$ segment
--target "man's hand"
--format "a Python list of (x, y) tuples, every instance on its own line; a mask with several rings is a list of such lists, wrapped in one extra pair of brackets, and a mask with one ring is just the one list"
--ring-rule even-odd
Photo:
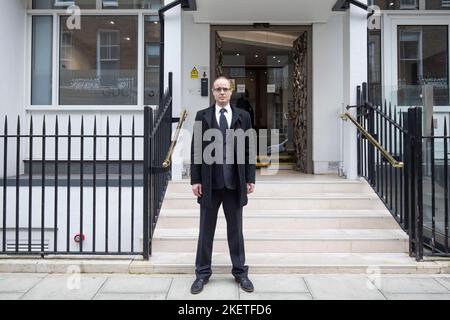
[(255, 184), (251, 183), (247, 183), (247, 192), (248, 194), (253, 193), (255, 188)]
[(203, 193), (202, 192), (202, 185), (200, 184), (196, 184), (192, 185), (192, 190), (194, 195), (198, 197), (201, 197)]

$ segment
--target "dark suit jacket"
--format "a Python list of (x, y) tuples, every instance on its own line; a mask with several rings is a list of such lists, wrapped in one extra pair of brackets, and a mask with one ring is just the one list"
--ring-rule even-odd
[[(211, 207), (212, 181), (212, 165), (206, 164), (202, 158), (202, 164), (194, 164), (195, 153), (201, 150), (195, 150), (194, 145), (194, 139), (199, 137), (194, 137), (196, 131), (194, 130), (191, 147), (191, 185), (196, 184), (202, 184), (202, 188), (203, 196), (198, 198), (198, 203), (204, 206)], [(239, 205), (242, 207), (246, 205), (248, 201), (247, 194), (247, 183), (255, 183), (255, 170), (256, 172), (255, 159), (251, 162), (249, 158), (250, 154), (248, 140), (245, 146), (245, 164), (237, 164), (237, 190), (239, 198)], [(241, 129), (246, 131), (252, 128), (250, 114), (244, 110), (231, 106), (232, 110), (232, 119), (230, 129)], [(203, 137), (204, 132), (213, 127), (212, 122), (215, 116), (215, 105), (205, 109), (201, 110), (196, 114), (195, 122), (201, 122), (202, 136)], [(206, 147), (212, 142), (202, 140), (202, 155)], [(236, 162), (237, 144), (235, 140), (234, 149), (234, 157)]]

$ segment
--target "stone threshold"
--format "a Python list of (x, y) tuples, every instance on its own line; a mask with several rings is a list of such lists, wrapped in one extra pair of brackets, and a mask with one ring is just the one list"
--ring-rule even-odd
[[(273, 263), (265, 261), (258, 263), (252, 263), (256, 258), (248, 254), (248, 261), (252, 273), (257, 274), (369, 274), (377, 273), (384, 274), (450, 274), (450, 259), (426, 260), (418, 263), (412, 258), (406, 259), (402, 256), (387, 258), (384, 263), (376, 258), (376, 254), (369, 254), (361, 260), (367, 259), (367, 261), (353, 261), (349, 258), (336, 253), (329, 261), (323, 254), (321, 258), (314, 262), (314, 254), (297, 254), (298, 257), (309, 256), (309, 259), (300, 259), (286, 263)], [(133, 258), (123, 259), (112, 258), (100, 259), (84, 259), (63, 257), (39, 259), (31, 258), (0, 258), (0, 273), (32, 273), (67, 274), (75, 273), (94, 274), (102, 273), (126, 274), (194, 274), (193, 259), (188, 260), (181, 258), (182, 262), (192, 260), (192, 263), (178, 263), (170, 258), (166, 261), (156, 256), (154, 260), (144, 261), (141, 256)], [(219, 274), (230, 274), (231, 264), (222, 257), (218, 257), (213, 265), (213, 272)], [(339, 261), (340, 257), (344, 260)]]

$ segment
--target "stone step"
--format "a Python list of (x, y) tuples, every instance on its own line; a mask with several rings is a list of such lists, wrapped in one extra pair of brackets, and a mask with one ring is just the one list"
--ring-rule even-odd
[[(385, 206), (375, 194), (364, 193), (360, 194), (324, 193), (317, 194), (301, 194), (295, 197), (267, 196), (250, 195), (248, 205), (244, 208), (249, 209), (277, 209), (281, 208), (288, 209), (320, 209), (324, 210), (337, 209), (385, 209)], [(162, 209), (192, 209), (198, 207), (195, 196), (184, 194), (167, 194)]]
[[(408, 237), (402, 230), (394, 229), (376, 229), (372, 230), (340, 229), (302, 230), (261, 230), (245, 229), (244, 233), (246, 252), (251, 253), (323, 253), (327, 252), (338, 253), (402, 253), (407, 252)], [(153, 252), (196, 252), (198, 229), (170, 229), (156, 228), (153, 240)], [(214, 247), (215, 252), (228, 252), (228, 248), (225, 229), (217, 229), (215, 234)]]
[[(386, 209), (364, 210), (366, 209), (342, 210), (329, 210), (285, 209), (276, 208), (278, 209), (249, 209), (245, 206), (244, 211), (244, 217), (275, 217), (273, 218), (282, 217), (311, 217), (320, 218), (337, 217), (335, 216), (352, 218), (359, 217), (382, 217), (380, 216), (392, 217), (391, 213)], [(199, 216), (200, 208), (198, 204), (196, 208), (172, 209), (163, 208), (160, 212), (160, 216), (167, 216), (186, 217)], [(223, 207), (221, 206), (218, 211), (219, 215), (223, 215)]]
[[(296, 196), (305, 193), (311, 194), (312, 193), (369, 193), (373, 192), (370, 186), (366, 183), (356, 181), (346, 182), (305, 182), (301, 183), (299, 182), (295, 183), (289, 182), (277, 182), (267, 183), (267, 181), (261, 182), (256, 183), (255, 193), (253, 194), (260, 196)], [(173, 183), (171, 182), (168, 187), (167, 191), (167, 195), (174, 196), (177, 194), (184, 194), (191, 195), (192, 193), (190, 183)]]
[[(411, 273), (428, 273), (439, 272), (439, 266), (432, 263), (419, 263), (405, 253), (286, 253), (246, 253), (246, 263), (250, 269), (250, 274), (286, 274), (290, 273), (311, 274), (350, 273), (366, 274), (373, 276), (380, 274)], [(149, 261), (135, 261), (130, 267), (130, 273), (157, 273), (180, 274), (194, 274), (195, 264), (195, 253), (187, 252), (169, 252), (165, 253), (154, 252)], [(213, 274), (230, 274), (232, 266), (228, 252), (213, 252), (212, 264)]]
[[(245, 210), (244, 217), (244, 229), (286, 229), (389, 229), (399, 229), (399, 226), (387, 210), (351, 210), (344, 211), (340, 210), (282, 210)], [(158, 228), (197, 228), (199, 225), (199, 209), (182, 210), (174, 209), (168, 209), (161, 211), (158, 223)], [(226, 221), (221, 207), (218, 217), (217, 228), (226, 228)]]
[[(250, 274), (352, 274), (365, 274), (373, 279), (380, 274), (446, 274), (450, 272), (450, 261), (433, 258), (434, 262), (427, 259), (421, 262), (417, 262), (404, 253), (372, 253), (368, 254), (334, 253), (246, 253), (246, 263), (250, 269)], [(65, 274), (69, 270), (74, 269), (81, 273), (96, 274), (102, 273), (119, 274), (187, 274), (194, 276), (195, 253), (178, 252), (166, 253), (154, 252), (148, 261), (144, 261), (142, 256), (119, 257), (115, 256), (102, 257), (101, 259), (97, 256), (79, 256), (49, 257), (45, 259), (39, 259), (12, 257), (6, 257), (0, 260), (0, 273), (54, 273)], [(231, 263), (228, 253), (213, 253), (212, 266), (213, 274), (231, 274)]]

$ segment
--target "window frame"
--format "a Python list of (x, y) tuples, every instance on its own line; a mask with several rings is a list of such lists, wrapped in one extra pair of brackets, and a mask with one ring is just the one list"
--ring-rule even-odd
[[(397, 63), (401, 61), (413, 61), (417, 62), (418, 68), (418, 75), (419, 79), (423, 78), (424, 73), (423, 72), (423, 35), (422, 31), (415, 30), (413, 31), (407, 31), (407, 33), (413, 34), (413, 33), (418, 35), (417, 48), (417, 56), (415, 59), (411, 58), (408, 58), (400, 59), (400, 53), (398, 53), (398, 61)], [(399, 50), (401, 50), (400, 47)], [(397, 76), (398, 78), (398, 73)]]
[[(25, 109), (31, 111), (36, 110), (54, 110), (52, 111), (61, 110), (67, 111), (72, 110), (106, 110), (128, 110), (126, 111), (141, 110), (144, 106), (144, 92), (145, 86), (144, 82), (145, 54), (145, 16), (158, 16), (158, 10), (152, 9), (82, 9), (83, 16), (135, 16), (138, 18), (137, 39), (137, 48), (138, 52), (137, 57), (137, 105), (131, 105), (63, 105), (59, 103), (60, 60), (61, 44), (60, 39), (61, 35), (60, 24), (61, 17), (69, 15), (66, 9), (27, 9), (26, 66), (26, 84), (24, 101), (26, 106)], [(52, 104), (47, 106), (31, 105), (31, 93), (32, 79), (31, 75), (32, 59), (32, 20), (33, 16), (43, 16), (53, 16), (53, 32), (52, 51), (53, 55), (52, 60)], [(97, 8), (102, 5), (102, 0), (97, 0)], [(27, 4), (31, 6), (33, 0), (27, 0)]]
[[(62, 50), (61, 49), (64, 48), (64, 49), (69, 51), (69, 57), (66, 56), (64, 60), (60, 57), (60, 61), (66, 61), (69, 63), (69, 67), (70, 66), (72, 62), (72, 58), (73, 38), (71, 33), (67, 31), (65, 31), (61, 33), (61, 35), (65, 34), (70, 35), (70, 44), (63, 44), (61, 40), (60, 46), (60, 56), (61, 54)], [(64, 53), (67, 54), (67, 52)], [(61, 38), (62, 40), (62, 37)]]
[[(397, 97), (391, 97), (386, 90), (394, 91), (398, 90), (398, 56), (399, 51), (398, 44), (398, 26), (447, 26), (448, 34), (447, 48), (448, 56), (448, 60), (450, 60), (450, 24), (449, 14), (443, 14), (442, 11), (438, 13), (424, 12), (424, 16), (417, 16), (417, 14), (394, 13), (386, 13), (382, 14), (382, 22), (383, 26), (382, 31), (382, 80), (383, 78), (382, 94), (383, 100), (390, 100), (393, 104), (397, 105)], [(438, 112), (450, 112), (450, 106), (436, 106), (435, 109)], [(450, 98), (450, 61), (448, 61), (448, 66), (449, 96)]]
[[(97, 58), (96, 56), (97, 64), (96, 68), (97, 70), (97, 77), (101, 77), (102, 72), (102, 68), (101, 68), (103, 60), (104, 61), (118, 61), (120, 64), (120, 30), (104, 29), (98, 29), (97, 32)], [(112, 48), (114, 47), (118, 47), (118, 55), (119, 55), (117, 59), (102, 59), (101, 55), (101, 51), (102, 47)], [(102, 46), (101, 41), (101, 35), (104, 34), (117, 34), (117, 39), (119, 40), (119, 44), (117, 45)]]

